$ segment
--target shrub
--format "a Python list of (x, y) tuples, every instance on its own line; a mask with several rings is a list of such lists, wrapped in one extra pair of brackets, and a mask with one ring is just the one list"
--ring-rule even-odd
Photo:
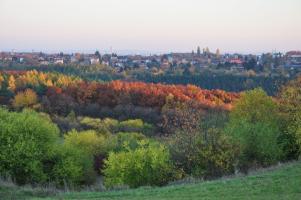
[(93, 156), (89, 154), (83, 150), (71, 145), (65, 145), (61, 145), (57, 146), (55, 152), (48, 162), (48, 166), (50, 166), (49, 174), (50, 178), (50, 181), (54, 181), (58, 186), (77, 186), (83, 184), (92, 184), (95, 180), (96, 174), (93, 168)]
[(154, 128), (153, 127), (151, 124), (145, 123), (140, 119), (136, 119), (132, 120), (128, 120), (120, 122), (119, 128), (120, 126), (120, 131), (125, 132), (141, 132), (145, 134), (150, 134), (152, 133)]
[(227, 133), (232, 137), (233, 141), (240, 146), (239, 167), (244, 171), (251, 167), (263, 166), (267, 166), (274, 163), (280, 159), (281, 155), (281, 147), (278, 142), (280, 134), (279, 120), (279, 116), (277, 112), (277, 105), (271, 97), (267, 96), (265, 92), (261, 89), (256, 89), (254, 90), (243, 93), (240, 99), (236, 103), (233, 110), (230, 114), (230, 120), (227, 126)]
[(235, 171), (235, 163), (236, 157), (238, 153), (238, 149), (236, 145), (232, 144), (228, 137), (217, 129), (212, 128), (208, 130), (208, 135), (206, 139), (198, 139), (198, 146), (201, 147), (199, 154), (196, 161), (198, 164), (196, 168), (193, 173), (195, 176), (200, 177), (207, 179), (219, 177), (226, 175), (233, 174)]
[(114, 119), (108, 118), (103, 119), (103, 120), (95, 118), (84, 117), (80, 122), (83, 125), (88, 128), (96, 129), (99, 132), (103, 134), (117, 133), (120, 132), (140, 132), (146, 134), (151, 134), (154, 132), (154, 128), (151, 124), (145, 123), (140, 119), (121, 121), (120, 123), (119, 121)]
[(105, 134), (109, 134), (114, 133), (117, 131), (118, 131), (119, 122), (118, 121), (114, 119), (106, 118), (102, 120), (97, 118), (84, 117), (80, 122), (81, 124), (88, 128), (97, 130), (100, 133)]
[(128, 149), (134, 150), (139, 147), (139, 145), (141, 141), (147, 139), (145, 138), (147, 137), (140, 133), (134, 133), (136, 132), (131, 133), (125, 132), (120, 132), (110, 138), (109, 139), (107, 143), (107, 152), (111, 151), (115, 152), (119, 152), (124, 151)]
[(47, 176), (43, 168), (43, 163), (53, 153), (54, 145), (58, 139), (59, 131), (56, 125), (53, 124), (49, 119), (44, 116), (32, 111), (26, 110), (20, 113), (11, 112), (0, 108), (0, 175), (9, 175), (19, 184), (42, 182), (47, 181)]
[(190, 176), (194, 176), (200, 178), (209, 178), (218, 177), (224, 175), (230, 174), (234, 172), (234, 164), (235, 158), (237, 154), (237, 150), (236, 146), (231, 143), (228, 138), (217, 129), (213, 128), (209, 128), (209, 129), (205, 131), (197, 130), (194, 132), (185, 132), (181, 131), (171, 136), (167, 139), (167, 143), (171, 153), (171, 157), (176, 167), (182, 170), (186, 175)]
[(128, 148), (127, 151), (117, 152), (119, 153), (111, 152), (108, 158), (105, 162), (105, 168), (103, 171), (105, 175), (105, 185), (109, 187), (125, 185), (129, 185), (131, 187), (136, 187), (146, 185), (151, 185), (149, 186), (158, 185), (163, 185), (167, 183), (174, 178), (174, 170), (172, 165), (170, 161), (169, 154), (167, 150), (164, 146), (148, 142), (145, 140), (139, 141), (139, 147), (133, 150), (133, 149)]
[(79, 132), (75, 130), (73, 130), (69, 132), (64, 136), (65, 140), (65, 145), (68, 146), (72, 146), (78, 149), (80, 149), (84, 151), (90, 155), (96, 155), (100, 153), (104, 150), (105, 137), (101, 135), (97, 135), (97, 133), (95, 131), (91, 130)]
[(79, 132), (72, 130), (72, 131), (65, 135), (65, 145), (69, 147), (73, 147), (73, 148), (82, 150), (83, 151), (93, 158), (94, 158), (94, 168), (99, 174), (99, 169), (104, 167), (103, 166), (103, 161), (105, 157), (106, 159), (107, 153), (107, 146), (106, 142), (107, 138), (106, 137), (102, 135), (98, 135), (95, 131), (91, 130)]

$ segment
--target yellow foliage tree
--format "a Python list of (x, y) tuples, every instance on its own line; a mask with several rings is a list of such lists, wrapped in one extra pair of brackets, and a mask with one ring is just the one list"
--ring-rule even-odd
[(12, 74), (9, 78), (8, 83), (8, 89), (13, 92), (15, 91), (16, 87), (16, 81), (13, 75)]
[(2, 89), (2, 84), (4, 80), (3, 76), (0, 74), (0, 89)]
[(19, 92), (14, 98), (13, 102), (13, 106), (14, 108), (18, 108), (31, 107), (37, 104), (38, 100), (37, 94), (32, 90), (31, 89), (27, 89), (23, 92)]

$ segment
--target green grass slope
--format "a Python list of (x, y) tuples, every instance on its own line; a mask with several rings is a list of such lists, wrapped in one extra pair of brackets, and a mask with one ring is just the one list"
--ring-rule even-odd
[[(301, 162), (287, 164), (273, 169), (267, 169), (245, 177), (240, 177), (204, 182), (196, 184), (190, 184), (170, 186), (159, 188), (142, 188), (138, 189), (104, 192), (88, 192), (68, 193), (64, 193), (54, 196), (46, 198), (48, 199), (90, 199), (113, 200), (188, 200), (211, 199), (265, 199), (263, 200), (271, 199), (275, 200), (276, 199), (301, 200)], [(35, 194), (24, 193), (25, 196), (29, 198)], [(1, 198), (1, 194), (6, 190), (2, 188), (0, 191), (0, 200)], [(14, 199), (21, 197), (22, 193), (19, 193)], [(16, 195), (19, 191), (15, 191)]]

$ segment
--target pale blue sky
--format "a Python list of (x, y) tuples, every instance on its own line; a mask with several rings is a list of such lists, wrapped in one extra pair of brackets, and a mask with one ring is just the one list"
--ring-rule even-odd
[(50, 52), (69, 51), (90, 52), (98, 49), (102, 51), (107, 50), (112, 46), (114, 50), (128, 50), (156, 52), (177, 52), (189, 51), (197, 46), (208, 47), (213, 50), (220, 48), (222, 52), (228, 52), (259, 53), (273, 50), (284, 51), (296, 49), (301, 49), (301, 0), (0, 0), (0, 51), (14, 49), (18, 51), (46, 51)]

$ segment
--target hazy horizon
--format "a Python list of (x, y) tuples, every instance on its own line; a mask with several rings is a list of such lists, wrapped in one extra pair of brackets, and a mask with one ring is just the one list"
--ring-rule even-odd
[(254, 53), (258, 54), (275, 50), (282, 52), (293, 50), (301, 50), (301, 1), (297, 0), (227, 0), (187, 0), (183, 1), (177, 0), (112, 0), (108, 1), (96, 0), (0, 0), (0, 51), (31, 51), (53, 53), (62, 51), (67, 53), (74, 52), (93, 52), (97, 50), (104, 52), (110, 52), (110, 47), (115, 52), (124, 54), (131, 53), (146, 53), (190, 52), (198, 46), (202, 48), (209, 47), (213, 52), (218, 48), (224, 53)]

